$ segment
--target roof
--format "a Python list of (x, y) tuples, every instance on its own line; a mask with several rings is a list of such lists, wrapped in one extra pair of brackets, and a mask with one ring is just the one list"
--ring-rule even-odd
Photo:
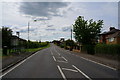
[(106, 35), (113, 34), (120, 31), (119, 29), (113, 29), (107, 32), (103, 32), (102, 34), (99, 35)]
[(26, 41), (27, 40), (17, 37), (19, 36), (13, 35), (10, 37), (13, 39), (18, 39), (22, 41)]
[(108, 36), (107, 38), (111, 38), (120, 37), (120, 31), (117, 32), (113, 34), (109, 35)]
[(13, 35), (10, 37), (16, 39), (14, 38), (19, 38), (17, 36)]

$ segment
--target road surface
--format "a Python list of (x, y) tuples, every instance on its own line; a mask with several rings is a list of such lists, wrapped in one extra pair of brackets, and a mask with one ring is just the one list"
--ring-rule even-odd
[(65, 50), (60, 48), (57, 46), (53, 44), (51, 44), (51, 46), (49, 48), (45, 49), (42, 50), (37, 52), (33, 55), (29, 57), (25, 60), (16, 65), (7, 71), (2, 74), (4, 75), (0, 76), (4, 79), (5, 78), (59, 78), (63, 80), (68, 80), (70, 78), (76, 78), (80, 79), (93, 80), (97, 78), (118, 78), (118, 74), (117, 70), (115, 70), (106, 66), (101, 65), (98, 63), (91, 62), (90, 60), (83, 58), (74, 54), (71, 54), (70, 51)]

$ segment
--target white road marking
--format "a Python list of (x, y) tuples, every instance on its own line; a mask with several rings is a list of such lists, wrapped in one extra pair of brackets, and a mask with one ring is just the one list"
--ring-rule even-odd
[(61, 61), (57, 60), (57, 62), (67, 63), (69, 63), (65, 61)]
[(60, 72), (64, 80), (67, 80), (62, 70), (59, 65), (57, 65), (58, 69)]
[(30, 56), (25, 59), (10, 69), (6, 72), (4, 74), (0, 75), (0, 79), (1, 78), (10, 72), (17, 67), (23, 63), (27, 60), (29, 59), (38, 53), (40, 51), (37, 52)]
[(79, 71), (82, 75), (86, 77), (87, 79), (91, 80), (93, 80), (89, 77), (79, 69), (75, 66), (73, 65), (72, 65), (75, 69)]
[(67, 63), (68, 60), (64, 57), (62, 55), (62, 57)]
[(52, 56), (54, 60), (55, 62), (56, 60), (57, 59), (53, 56)]
[(116, 69), (111, 67), (103, 64), (101, 63), (96, 62), (92, 60), (86, 59), (88, 58), (80, 57), (81, 58), (88, 61), (98, 64), (104, 66), (113, 70), (118, 70)]
[(55, 52), (56, 51), (59, 56), (61, 54), (56, 50), (55, 51), (55, 47), (54, 48)]
[(78, 72), (79, 71), (71, 69), (63, 68), (61, 69), (66, 70), (74, 72)]
[(53, 54), (53, 53), (50, 49), (51, 53), (52, 56)]
[[(118, 70), (114, 68), (103, 64), (98, 62), (96, 62), (94, 61), (83, 57), (77, 56), (78, 57), (79, 57), (85, 60), (98, 64), (105, 67), (109, 68), (113, 70)], [(65, 51), (65, 52), (70, 53), (70, 52)], [(72, 53), (72, 55), (73, 55), (73, 54)]]

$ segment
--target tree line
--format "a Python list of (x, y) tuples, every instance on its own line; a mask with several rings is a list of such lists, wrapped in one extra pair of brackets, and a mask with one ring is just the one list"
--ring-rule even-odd
[(24, 49), (36, 48), (43, 47), (48, 45), (48, 42), (39, 42), (35, 41), (33, 42), (34, 41), (29, 41), (22, 39), (22, 43), (20, 42), (21, 38), (17, 37), (18, 39), (18, 45), (16, 46), (12, 45), (13, 41), (12, 43), (12, 35), (13, 37), (12, 31), (13, 33), (12, 29), (11, 29), (7, 27), (4, 27), (3, 25), (1, 32), (2, 30), (2, 50), (3, 48), (2, 52), (3, 50), (3, 55), (8, 55), (8, 53), (15, 52), (19, 52), (23, 50)]

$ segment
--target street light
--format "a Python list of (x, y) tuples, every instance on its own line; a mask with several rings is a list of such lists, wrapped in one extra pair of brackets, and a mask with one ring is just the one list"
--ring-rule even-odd
[[(29, 40), (29, 31), (30, 21), (28, 21), (28, 42)], [(33, 20), (35, 22), (38, 20)]]
[[(29, 31), (30, 21), (28, 21), (28, 43), (29, 43)], [(33, 20), (35, 22), (38, 20)], [(29, 44), (28, 44), (28, 48), (29, 48)]]
[(71, 39), (72, 41), (73, 33), (73, 25), (72, 23), (71, 30)]

